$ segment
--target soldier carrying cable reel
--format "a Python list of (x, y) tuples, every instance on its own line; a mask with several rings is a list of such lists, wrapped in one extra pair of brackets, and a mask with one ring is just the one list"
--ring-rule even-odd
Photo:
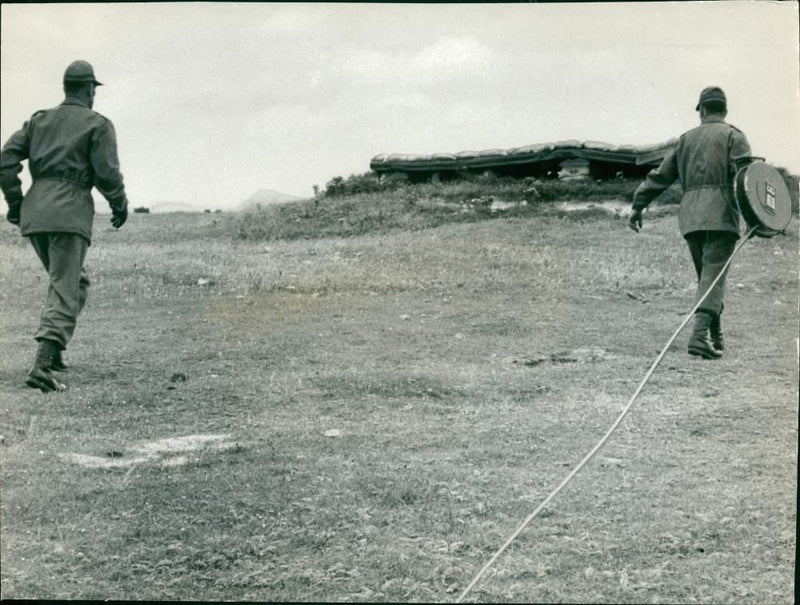
[(719, 275), (733, 254), (740, 235), (740, 214), (756, 236), (770, 237), (785, 230), (791, 218), (791, 201), (785, 182), (775, 169), (751, 155), (750, 146), (744, 133), (726, 122), (727, 100), (722, 88), (711, 86), (701, 92), (697, 106), (701, 122), (699, 126), (683, 134), (658, 167), (652, 170), (635, 192), (628, 225), (637, 233), (642, 225), (642, 209), (677, 180), (683, 190), (679, 213), (679, 227), (688, 245), (698, 279), (695, 302), (700, 304), (696, 312), (694, 326), (688, 345), (688, 353), (707, 359), (721, 358), (725, 347), (721, 318), (723, 312), (726, 274)]

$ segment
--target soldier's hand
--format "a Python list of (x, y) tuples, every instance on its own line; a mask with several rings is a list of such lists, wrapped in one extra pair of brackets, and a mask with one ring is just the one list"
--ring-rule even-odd
[(18, 225), (20, 221), (20, 215), (21, 203), (15, 203), (9, 205), (9, 209), (6, 216), (8, 221), (14, 225)]
[(628, 226), (635, 231), (638, 232), (642, 226), (642, 213), (641, 209), (634, 209), (631, 213), (628, 222)]
[(121, 205), (117, 206), (112, 206), (112, 214), (111, 223), (117, 230), (126, 222), (128, 215), (128, 203), (126, 198)]

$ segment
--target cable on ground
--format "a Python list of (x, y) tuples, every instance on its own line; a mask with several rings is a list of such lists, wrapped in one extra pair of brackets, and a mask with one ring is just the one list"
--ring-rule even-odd
[(474, 587), (489, 568), (539, 513), (572, 479), (594, 456), (606, 442), (630, 410), (634, 402), (676, 338), (693, 316), (712, 289), (725, 274), (734, 257), (745, 243), (754, 234), (756, 227), (752, 227), (738, 244), (725, 264), (704, 294), (700, 298), (661, 351), (648, 371), (628, 403), (611, 427), (597, 444), (569, 474), (522, 523), (476, 575), (455, 602), (459, 604)]

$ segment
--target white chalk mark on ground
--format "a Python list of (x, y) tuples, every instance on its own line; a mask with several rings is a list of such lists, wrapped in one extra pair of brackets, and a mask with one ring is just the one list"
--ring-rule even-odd
[(240, 444), (229, 440), (231, 436), (224, 434), (208, 434), (167, 438), (140, 444), (130, 448), (127, 452), (114, 452), (105, 456), (101, 456), (72, 453), (61, 454), (59, 458), (90, 468), (101, 468), (106, 469), (123, 468), (141, 464), (150, 463), (159, 464), (163, 466), (181, 466), (197, 459), (199, 454), (210, 452), (218, 452), (240, 447)]
[(630, 214), (631, 208), (631, 203), (620, 201), (583, 202), (568, 201), (570, 202), (561, 202), (554, 204), (555, 208), (562, 211), (569, 212), (574, 212), (590, 210), (601, 210), (609, 212), (611, 214), (618, 214), (622, 216), (626, 216)]
[(134, 451), (149, 455), (162, 455), (174, 453), (183, 453), (196, 451), (208, 447), (217, 448), (224, 443), (228, 436), (223, 434), (209, 435), (192, 435), (181, 437), (167, 438), (142, 444), (142, 445), (133, 448)]
[(146, 457), (126, 458), (111, 458), (99, 456), (87, 455), (72, 453), (68, 453), (59, 455), (62, 459), (82, 465), (91, 468), (122, 468), (147, 462), (151, 459)]

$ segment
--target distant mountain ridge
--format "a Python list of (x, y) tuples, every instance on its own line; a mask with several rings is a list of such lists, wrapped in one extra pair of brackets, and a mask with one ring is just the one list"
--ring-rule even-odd
[(259, 205), (266, 205), (296, 201), (305, 199), (300, 197), (275, 191), (270, 189), (262, 188), (257, 191), (247, 198), (238, 208), (242, 210)]

